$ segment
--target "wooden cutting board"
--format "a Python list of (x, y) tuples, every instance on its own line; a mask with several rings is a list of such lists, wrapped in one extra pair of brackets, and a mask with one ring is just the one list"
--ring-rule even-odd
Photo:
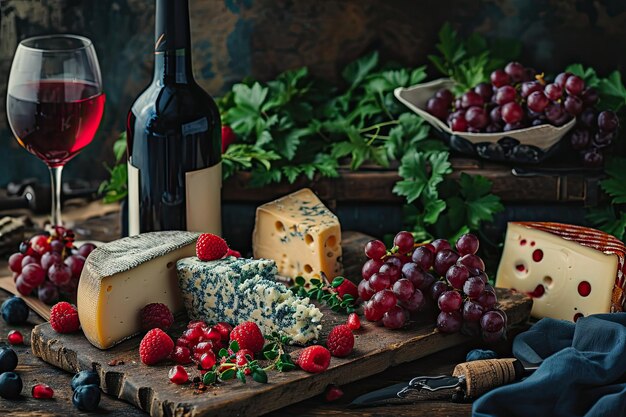
[[(300, 370), (283, 373), (268, 371), (269, 384), (259, 384), (249, 378), (245, 385), (237, 381), (228, 381), (198, 394), (191, 384), (179, 386), (169, 382), (167, 374), (173, 362), (149, 367), (140, 362), (138, 348), (141, 338), (136, 337), (105, 351), (93, 347), (81, 333), (66, 335), (58, 334), (46, 323), (34, 327), (31, 338), (33, 353), (48, 363), (71, 372), (93, 368), (100, 373), (103, 391), (137, 406), (154, 416), (258, 416), (322, 393), (329, 384), (341, 385), (379, 373), (392, 366), (415, 360), (444, 349), (467, 342), (468, 338), (459, 334), (444, 335), (434, 330), (434, 317), (424, 317), (402, 330), (388, 330), (362, 319), (362, 329), (355, 332), (355, 349), (348, 358), (333, 358), (328, 370), (320, 374), (310, 374)], [(498, 299), (508, 318), (509, 326), (528, 320), (532, 302), (528, 297), (498, 288)], [(356, 233), (347, 233), (343, 243), (347, 276), (356, 274), (363, 262), (362, 247), (369, 237)], [(346, 316), (322, 307), (324, 315), (321, 341), (324, 345), (328, 333), (334, 326), (345, 322)], [(180, 336), (187, 322), (180, 320), (169, 333), (174, 337)], [(192, 377), (198, 374), (192, 365), (186, 368)], [(297, 357), (299, 348), (292, 348), (293, 357)]]

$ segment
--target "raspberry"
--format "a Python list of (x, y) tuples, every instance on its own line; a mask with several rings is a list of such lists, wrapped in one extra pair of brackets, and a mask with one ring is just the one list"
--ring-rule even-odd
[(322, 346), (318, 345), (314, 345), (306, 348), (302, 351), (297, 359), (297, 363), (300, 368), (307, 372), (314, 373), (320, 373), (326, 370), (330, 364), (331, 356), (329, 350)]
[[(236, 354), (236, 364), (240, 367), (242, 367), (248, 364), (248, 358), (245, 356), (247, 355), (252, 359), (250, 360), (254, 359), (254, 355), (253, 352), (247, 349), (241, 349), (243, 350), (239, 350)], [(247, 367), (244, 371), (245, 375), (250, 375), (251, 373), (251, 369)]]
[(140, 313), (142, 329), (145, 331), (155, 328), (159, 328), (163, 330), (167, 330), (172, 325), (174, 321), (173, 315), (167, 306), (161, 303), (151, 303), (142, 308)]
[(337, 386), (332, 384), (327, 387), (327, 389), (325, 395), (325, 399), (327, 402), (331, 402), (336, 400), (342, 397), (344, 395), (343, 391)]
[(347, 323), (348, 327), (352, 330), (356, 330), (360, 328), (361, 326), (360, 320), (358, 315), (356, 313), (352, 313), (348, 315)]
[(169, 357), (174, 347), (174, 342), (164, 331), (158, 328), (154, 328), (147, 332), (140, 343), (139, 350), (141, 361), (147, 365), (152, 365)]
[(196, 254), (199, 259), (203, 261), (208, 261), (220, 259), (227, 253), (228, 249), (226, 241), (217, 235), (206, 233), (200, 235), (196, 243)]
[(354, 344), (354, 337), (348, 325), (338, 325), (331, 330), (328, 336), (326, 344), (331, 354), (336, 357), (344, 357), (348, 355), (352, 352)]
[(338, 286), (334, 289), (338, 293), (339, 297), (343, 299), (346, 294), (351, 294), (354, 299), (358, 298), (358, 291), (357, 287), (353, 282), (349, 280), (344, 278), (343, 282)]
[(71, 333), (79, 330), (80, 324), (77, 310), (74, 306), (67, 302), (59, 302), (52, 307), (50, 314), (50, 324), (55, 331), (61, 333)]
[(248, 349), (254, 353), (258, 353), (263, 349), (264, 343), (264, 338), (257, 324), (253, 322), (245, 322), (236, 326), (232, 331), (230, 335), (230, 341), (237, 340), (240, 349)]
[(221, 129), (222, 145), (222, 153), (225, 153), (226, 149), (232, 144), (237, 141), (236, 140), (236, 135), (231, 127), (227, 125), (223, 125)]
[(226, 257), (233, 256), (237, 258), (241, 258), (241, 253), (238, 251), (228, 248), (228, 250), (225, 256), (223, 257)]
[(213, 325), (213, 329), (217, 330), (221, 335), (223, 341), (228, 341), (230, 337), (230, 333), (232, 332), (233, 328), (233, 326), (228, 323), (224, 322), (218, 322), (214, 327)]
[(187, 364), (191, 362), (192, 363), (190, 350), (186, 347), (180, 346), (175, 346), (175, 347), (172, 353), (172, 358), (176, 363), (181, 364)]

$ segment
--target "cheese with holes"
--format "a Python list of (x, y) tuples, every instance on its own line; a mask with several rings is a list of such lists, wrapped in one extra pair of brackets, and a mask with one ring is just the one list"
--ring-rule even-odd
[(537, 318), (548, 317), (573, 321), (591, 314), (624, 311), (624, 259), (626, 248), (623, 243), (611, 235), (597, 230), (579, 226), (545, 222), (512, 222), (508, 224), (503, 254), (497, 273), (496, 286), (510, 288), (529, 294), (533, 299), (532, 315)]
[(81, 326), (86, 337), (93, 345), (101, 349), (106, 349), (141, 332), (140, 311), (148, 303), (162, 303), (167, 305), (173, 313), (183, 309), (176, 271), (176, 261), (195, 254), (195, 243), (199, 234), (190, 232), (167, 231), (147, 233), (125, 238), (99, 246), (87, 258), (79, 283), (77, 295), (77, 306)]
[(256, 226), (253, 233), (253, 249), (254, 257), (272, 259), (276, 261), (280, 275), (288, 277), (302, 276), (306, 278), (319, 278), (321, 271), (330, 279), (342, 274), (341, 250), (341, 229), (338, 219), (319, 199), (310, 189), (303, 189), (256, 208)]
[(311, 304), (308, 298), (299, 298), (282, 284), (275, 281), (277, 269), (274, 261), (263, 259), (258, 260), (232, 257), (214, 261), (202, 261), (195, 257), (178, 260), (177, 267), (180, 288), (187, 313), (192, 320), (202, 320), (212, 323), (223, 321), (229, 322), (235, 325), (245, 321), (252, 321), (258, 324), (264, 335), (276, 331), (290, 337), (294, 343), (302, 344), (319, 338), (322, 314), (318, 308)]

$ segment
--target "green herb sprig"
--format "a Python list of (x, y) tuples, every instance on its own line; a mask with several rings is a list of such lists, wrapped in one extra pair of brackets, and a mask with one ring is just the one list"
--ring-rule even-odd
[(329, 306), (333, 311), (345, 313), (349, 314), (355, 311), (357, 301), (351, 294), (345, 294), (343, 298), (339, 297), (336, 288), (340, 286), (344, 281), (345, 277), (337, 277), (329, 284), (326, 278), (318, 279), (311, 279), (308, 285), (303, 277), (300, 276), (295, 278), (294, 283), (290, 288), (295, 294), (301, 297), (305, 297), (322, 302)]
[(220, 349), (217, 356), (218, 361), (209, 371), (205, 373), (202, 379), (203, 384), (208, 385), (215, 384), (236, 378), (242, 383), (246, 384), (246, 370), (250, 370), (253, 380), (259, 383), (267, 383), (268, 379), (266, 370), (261, 367), (258, 362), (248, 355), (246, 355), (248, 362), (243, 365), (236, 364), (236, 354), (239, 350), (239, 345), (237, 341), (232, 341), (228, 349), (224, 348)]
[(275, 369), (281, 372), (287, 372), (296, 369), (296, 366), (292, 360), (290, 354), (285, 350), (285, 346), (289, 344), (291, 340), (288, 336), (281, 336), (278, 332), (274, 332), (270, 335), (266, 335), (265, 338), (268, 342), (263, 348), (262, 353), (265, 359), (272, 361), (270, 365), (264, 368), (265, 371)]

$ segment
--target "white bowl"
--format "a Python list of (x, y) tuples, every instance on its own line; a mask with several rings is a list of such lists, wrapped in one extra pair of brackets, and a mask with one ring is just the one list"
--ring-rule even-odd
[[(394, 90), (395, 97), (410, 109), (430, 123), (437, 131), (446, 136), (453, 148), (466, 153), (472, 153), (467, 145), (459, 145), (459, 138), (463, 139), (473, 145), (474, 152), (480, 156), (489, 159), (536, 163), (544, 159), (546, 155), (563, 137), (575, 124), (575, 119), (560, 127), (546, 124), (506, 132), (486, 133), (453, 132), (447, 124), (426, 111), (426, 102), (440, 89), (444, 88), (453, 89), (454, 81), (447, 79), (439, 79), (407, 88), (399, 87)], [(524, 145), (537, 153), (537, 157), (532, 160), (525, 158), (519, 160), (512, 154), (500, 157), (490, 157), (483, 152), (485, 145), (501, 143), (503, 139), (508, 141), (510, 146)]]

